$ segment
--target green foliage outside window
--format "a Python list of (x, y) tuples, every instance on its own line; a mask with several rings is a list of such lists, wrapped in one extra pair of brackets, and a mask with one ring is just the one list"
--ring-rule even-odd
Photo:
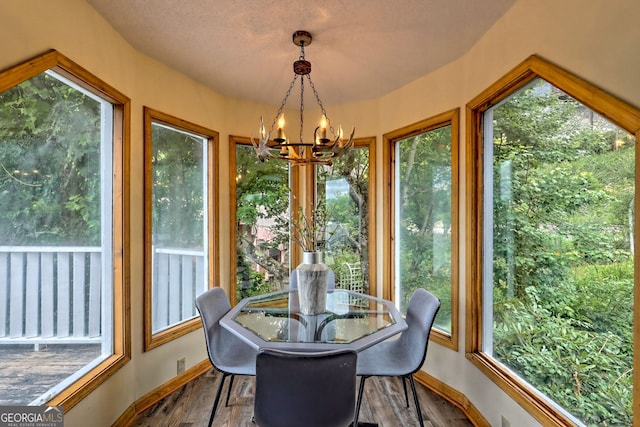
[[(331, 166), (317, 167), (316, 197), (319, 205), (326, 210), (326, 222), (324, 252), (324, 262), (335, 272), (336, 286), (346, 289), (354, 288), (369, 293), (369, 211), (370, 207), (369, 194), (369, 148), (355, 147), (343, 156), (334, 160)], [(349, 267), (355, 268), (357, 277), (351, 277)]]
[(152, 162), (153, 202), (152, 217), (153, 243), (156, 247), (174, 248), (204, 249), (205, 236), (204, 198), (206, 194), (204, 184), (206, 139), (199, 136), (188, 134), (179, 130), (154, 123), (152, 127)]
[(435, 322), (436, 327), (447, 332), (451, 332), (452, 247), (451, 232), (453, 225), (451, 219), (452, 178), (451, 157), (452, 137), (451, 126), (447, 125), (399, 141), (396, 145), (398, 176), (396, 186), (398, 259), (396, 262), (399, 288), (398, 303), (402, 312), (405, 312), (413, 292), (418, 288), (424, 288), (436, 295), (441, 301), (441, 307)]
[(238, 300), (246, 297), (280, 289), (289, 277), (289, 254), (286, 249), (289, 245), (289, 172), (287, 162), (277, 161), (258, 161), (251, 146), (236, 145), (236, 152), (236, 281), (236, 296)]
[[(287, 163), (275, 160), (259, 162), (252, 147), (236, 145), (236, 281), (236, 296), (240, 298), (281, 289), (288, 279), (290, 270), (289, 259), (290, 231), (296, 226), (290, 222), (290, 199), (299, 196), (292, 193), (289, 184), (289, 172)], [(348, 264), (360, 266), (361, 283), (368, 284), (368, 212), (368, 175), (369, 159), (368, 149), (355, 148), (346, 155), (334, 161), (332, 167), (318, 167), (317, 192), (316, 197), (323, 213), (323, 236), (318, 236), (318, 242), (324, 254), (324, 262), (334, 270), (338, 287)], [(344, 188), (327, 196), (327, 181), (340, 181)], [(293, 244), (300, 238), (294, 237)]]
[(632, 247), (634, 221), (635, 142), (633, 138), (555, 88), (539, 80), (492, 109), (493, 119), (493, 261), (493, 342), (484, 344), (494, 357), (588, 426), (632, 425), (633, 267)]
[(2, 211), (0, 218), (0, 245), (63, 245), (100, 246), (100, 186), (101, 180), (100, 149), (100, 103), (78, 90), (47, 74), (42, 73), (0, 94), (0, 204)]

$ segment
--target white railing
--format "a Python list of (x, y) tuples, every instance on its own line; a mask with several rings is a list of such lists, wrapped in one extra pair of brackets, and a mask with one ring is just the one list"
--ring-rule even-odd
[(0, 323), (0, 344), (34, 344), (37, 348), (39, 344), (50, 343), (84, 343), (99, 342), (101, 337), (101, 252), (99, 247), (37, 247), (5, 246), (0, 248)]
[(152, 300), (152, 329), (154, 333), (189, 319), (198, 315), (194, 304), (196, 296), (206, 289), (207, 278), (206, 274), (205, 251), (173, 248), (154, 248), (152, 265), (153, 275)]
[[(40, 344), (100, 343), (103, 331), (102, 318), (102, 256), (100, 247), (0, 246), (0, 344), (33, 344), (37, 350)], [(153, 264), (153, 332), (167, 328), (197, 315), (194, 303), (195, 297), (206, 288), (205, 252), (201, 251), (178, 249), (154, 249)]]

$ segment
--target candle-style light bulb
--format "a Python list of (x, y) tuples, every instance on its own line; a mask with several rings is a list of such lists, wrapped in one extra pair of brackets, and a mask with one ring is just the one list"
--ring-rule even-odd
[(278, 124), (278, 138), (281, 139), (286, 139), (284, 131), (284, 125), (285, 123), (284, 114), (282, 114), (279, 119)]
[(322, 139), (326, 139), (326, 135), (327, 121), (325, 115), (323, 115), (321, 120), (320, 123), (320, 138)]
[(338, 135), (339, 145), (341, 148), (344, 144), (343, 139), (343, 130), (340, 124), (338, 131)]

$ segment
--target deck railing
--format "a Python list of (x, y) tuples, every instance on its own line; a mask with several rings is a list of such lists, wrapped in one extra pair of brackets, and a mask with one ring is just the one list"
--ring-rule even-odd
[(82, 343), (99, 342), (101, 335), (101, 247), (47, 247), (5, 246), (0, 248), (0, 322), (0, 344), (33, 344), (37, 346), (44, 343)]
[(152, 266), (153, 271), (152, 306), (152, 328), (154, 333), (198, 315), (194, 303), (197, 295), (206, 289), (206, 275), (205, 252), (200, 250), (196, 250), (173, 248), (154, 248)]
[[(37, 350), (40, 344), (100, 343), (102, 334), (110, 332), (102, 326), (103, 280), (101, 247), (0, 246), (0, 344), (33, 344)], [(153, 326), (155, 332), (197, 315), (194, 304), (195, 296), (204, 289), (205, 277), (205, 252), (179, 249), (154, 249)]]

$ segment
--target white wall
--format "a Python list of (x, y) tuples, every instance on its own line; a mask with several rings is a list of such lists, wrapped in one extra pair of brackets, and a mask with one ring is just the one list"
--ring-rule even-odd
[[(640, 58), (637, 54), (640, 43), (640, 4), (635, 0), (520, 0), (466, 55), (445, 67), (377, 100), (330, 109), (333, 122), (356, 123), (359, 136), (377, 136), (380, 153), (382, 134), (456, 107), (461, 107), (461, 202), (460, 351), (456, 353), (432, 343), (424, 370), (467, 396), (493, 426), (499, 426), (503, 415), (515, 426), (534, 426), (539, 424), (464, 358), (465, 292), (465, 208), (464, 107), (467, 102), (531, 54), (536, 53), (636, 106), (640, 105)], [(142, 352), (142, 287), (143, 219), (142, 110), (143, 104), (220, 132), (221, 158), (227, 158), (228, 134), (249, 136), (256, 131), (257, 116), (274, 114), (275, 108), (225, 98), (180, 74), (137, 52), (83, 0), (0, 0), (0, 37), (4, 42), (0, 54), (0, 69), (5, 69), (53, 47), (131, 98), (131, 292), (132, 360), (65, 416), (68, 427), (91, 425), (110, 426), (132, 402), (175, 376), (176, 359), (186, 356), (187, 368), (207, 358), (200, 330), (146, 353)], [(221, 285), (229, 284), (228, 185), (228, 164), (220, 161), (221, 199)], [(383, 201), (378, 199), (378, 218), (382, 218)], [(417, 48), (416, 55), (429, 55)], [(378, 223), (378, 237), (383, 231)], [(380, 155), (377, 167), (382, 168)]]

